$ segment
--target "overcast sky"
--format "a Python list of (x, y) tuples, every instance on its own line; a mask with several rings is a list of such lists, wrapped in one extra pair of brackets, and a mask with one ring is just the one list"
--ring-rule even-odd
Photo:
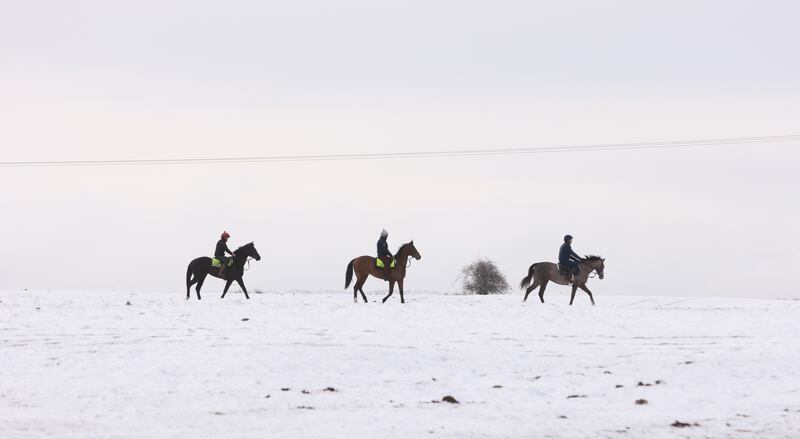
[[(390, 3), (370, 1), (136, 1), (3, 1), (0, 5), (0, 161), (159, 158), (408, 151), (549, 146), (749, 136), (800, 134), (800, 59), (798, 55), (800, 3), (793, 1), (407, 1)], [(0, 289), (182, 290), (187, 262), (212, 252), (221, 231), (230, 231), (232, 247), (254, 241), (263, 258), (246, 274), (249, 287), (267, 290), (332, 290), (342, 288), (346, 264), (356, 255), (373, 254), (380, 229), (388, 228), (392, 249), (413, 238), (424, 258), (409, 269), (408, 290), (452, 290), (460, 268), (478, 256), (492, 258), (515, 285), (533, 262), (556, 259), (563, 234), (574, 234), (576, 251), (607, 256), (607, 278), (590, 284), (599, 299), (604, 294), (704, 295), (770, 297), (800, 296), (800, 201), (800, 143), (686, 149), (415, 160), (89, 168), (0, 168), (0, 230), (4, 233)], [(222, 289), (220, 280), (205, 283), (209, 292)], [(385, 287), (375, 279), (366, 285), (369, 290)]]

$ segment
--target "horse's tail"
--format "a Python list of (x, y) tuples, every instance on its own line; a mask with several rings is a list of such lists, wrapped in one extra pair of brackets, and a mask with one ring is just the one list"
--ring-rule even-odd
[(349, 288), (350, 285), (352, 281), (354, 271), (353, 268), (355, 260), (354, 258), (353, 260), (351, 260), (347, 267), (346, 272), (346, 280), (345, 289)]
[(190, 286), (191, 279), (192, 275), (192, 271), (191, 264), (189, 264), (187, 268), (186, 279), (187, 293), (188, 293)]
[(520, 284), (520, 289), (527, 289), (530, 285), (533, 278), (534, 272), (534, 270), (537, 264), (534, 264), (530, 266), (527, 276), (523, 278)]

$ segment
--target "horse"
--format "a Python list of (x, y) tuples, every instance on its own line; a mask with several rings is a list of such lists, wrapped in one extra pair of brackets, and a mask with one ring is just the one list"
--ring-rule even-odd
[(407, 264), (408, 259), (412, 257), (417, 260), (421, 260), (421, 256), (412, 241), (401, 246), (395, 256), (398, 266), (394, 268), (389, 268), (389, 264), (384, 268), (378, 268), (376, 264), (376, 258), (371, 256), (362, 256), (351, 260), (346, 269), (346, 280), (345, 289), (349, 289), (348, 288), (352, 282), (354, 271), (357, 279), (354, 287), (354, 302), (358, 303), (358, 293), (360, 293), (365, 304), (368, 301), (362, 287), (370, 275), (377, 278), (389, 281), (389, 294), (381, 300), (384, 304), (388, 298), (392, 296), (395, 283), (397, 283), (399, 288), (401, 303), (405, 303), (403, 286), (406, 273)]
[(186, 279), (186, 283), (187, 291), (186, 300), (190, 300), (190, 288), (193, 284), (197, 284), (196, 289), (197, 299), (201, 301), (200, 291), (207, 275), (210, 275), (227, 281), (223, 292), (221, 298), (224, 298), (233, 281), (236, 281), (243, 291), (247, 300), (249, 297), (247, 290), (243, 282), (244, 266), (247, 261), (252, 257), (258, 262), (261, 258), (253, 243), (252, 242), (241, 247), (234, 251), (233, 264), (225, 269), (224, 275), (220, 275), (221, 268), (212, 267), (212, 258), (208, 257), (200, 257), (191, 261), (187, 268)]
[[(554, 263), (546, 262), (544, 263), (536, 263), (530, 266), (527, 276), (523, 278), (520, 284), (520, 289), (527, 289), (523, 301), (527, 301), (528, 296), (535, 288), (539, 287), (540, 289), (538, 294), (542, 303), (544, 303), (544, 294), (547, 284), (551, 281), (560, 285), (569, 285), (571, 275), (562, 275), (559, 271), (558, 264)], [(572, 305), (574, 300), (577, 289), (580, 288), (588, 294), (593, 306), (596, 306), (591, 291), (585, 286), (591, 273), (596, 271), (600, 279), (604, 279), (604, 265), (605, 259), (598, 256), (586, 256), (580, 264), (581, 274), (576, 276), (572, 284), (572, 291), (569, 305)]]

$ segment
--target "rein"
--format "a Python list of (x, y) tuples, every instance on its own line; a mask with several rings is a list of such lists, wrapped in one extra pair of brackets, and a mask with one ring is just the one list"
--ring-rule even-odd
[[(413, 258), (410, 254), (406, 256), (406, 260), (407, 259), (405, 268), (407, 269), (408, 268), (411, 266), (411, 261)], [(403, 247), (406, 247), (404, 246), (400, 249), (401, 251)], [(400, 251), (397, 252), (400, 253)]]
[[(253, 257), (248, 255), (247, 257), (246, 255), (245, 263), (242, 264), (242, 271), (244, 272), (249, 271), (250, 267), (250, 260), (254, 258)], [(246, 267), (245, 269), (245, 265), (246, 263)]]
[[(597, 268), (593, 268), (592, 266), (592, 269), (587, 277), (588, 278), (590, 279), (595, 278), (598, 276), (597, 272)], [(581, 264), (586, 264), (586, 262), (581, 262)]]

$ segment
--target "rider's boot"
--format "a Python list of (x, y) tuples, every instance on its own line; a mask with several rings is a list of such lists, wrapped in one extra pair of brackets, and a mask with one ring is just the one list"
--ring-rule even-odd
[(380, 257), (381, 262), (383, 263), (383, 267), (381, 269), (383, 273), (382, 273), (384, 277), (383, 280), (385, 281), (389, 281), (390, 270), (390, 266), (391, 260), (386, 260), (388, 259), (384, 257)]

